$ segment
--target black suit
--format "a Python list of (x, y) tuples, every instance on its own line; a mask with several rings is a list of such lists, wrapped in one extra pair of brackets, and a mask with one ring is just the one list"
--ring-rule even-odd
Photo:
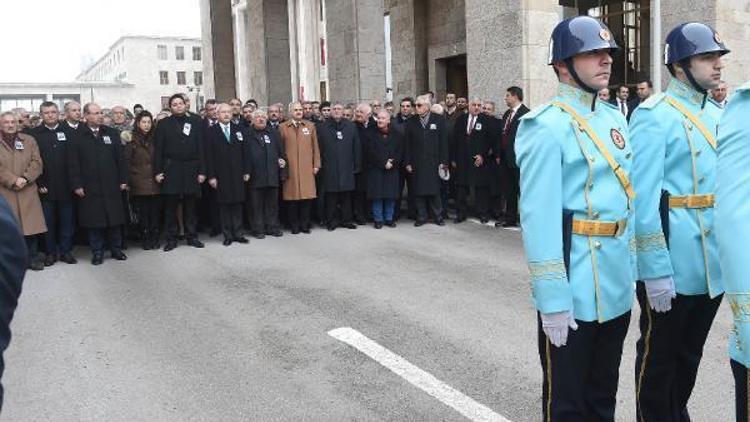
[(525, 105), (521, 104), (517, 111), (511, 117), (512, 109), (507, 110), (503, 115), (502, 132), (498, 148), (500, 152), (501, 164), (503, 171), (504, 189), (504, 195), (506, 199), (506, 222), (513, 224), (517, 224), (518, 220), (518, 205), (520, 174), (516, 161), (515, 147), (515, 140), (521, 117), (530, 111)]
[[(457, 221), (466, 217), (468, 206), (469, 189), (474, 188), (475, 194), (475, 209), (481, 220), (488, 219), (491, 173), (491, 169), (488, 162), (493, 145), (493, 136), (497, 126), (490, 116), (480, 114), (475, 117), (470, 114), (466, 114), (458, 117), (455, 123), (451, 159), (457, 165), (454, 173), (456, 189), (457, 211)], [(479, 167), (475, 165), (476, 156), (481, 156), (483, 161)], [(468, 129), (469, 122), (474, 117), (474, 121), (471, 130)]]
[[(632, 114), (635, 109), (639, 104), (638, 99), (633, 100), (629, 99), (625, 101), (626, 107), (626, 112), (624, 115), (627, 121), (629, 121)], [(615, 98), (610, 99), (610, 103), (620, 110), (620, 104), (618, 98), (614, 97)]]

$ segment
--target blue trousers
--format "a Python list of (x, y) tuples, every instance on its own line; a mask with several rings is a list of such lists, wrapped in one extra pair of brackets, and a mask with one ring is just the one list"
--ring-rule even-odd
[(394, 212), (395, 204), (395, 199), (374, 199), (372, 202), (372, 210), (373, 218), (375, 222), (381, 223), (385, 221), (393, 221)]
[(46, 245), (46, 253), (52, 255), (66, 254), (71, 253), (73, 247), (74, 225), (74, 209), (72, 201), (53, 201), (43, 200), (42, 206), (46, 224), (48, 230), (44, 236)]

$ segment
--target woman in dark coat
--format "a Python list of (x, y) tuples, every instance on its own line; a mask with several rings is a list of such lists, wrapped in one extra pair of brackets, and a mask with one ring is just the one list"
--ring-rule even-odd
[(147, 111), (143, 111), (135, 117), (131, 140), (125, 147), (125, 157), (128, 164), (130, 187), (130, 198), (137, 216), (139, 228), (142, 232), (141, 236), (143, 250), (159, 249), (159, 230), (161, 215), (161, 199), (159, 195), (160, 188), (153, 177), (154, 136), (152, 115)]
[(404, 138), (401, 132), (393, 129), (389, 112), (383, 110), (377, 114), (377, 136), (373, 137), (371, 141), (365, 144), (367, 171), (367, 196), (372, 202), (372, 212), (374, 220), (374, 228), (381, 229), (384, 223), (390, 227), (396, 227), (393, 218), (396, 199), (399, 198), (399, 169), (403, 161), (404, 145)]

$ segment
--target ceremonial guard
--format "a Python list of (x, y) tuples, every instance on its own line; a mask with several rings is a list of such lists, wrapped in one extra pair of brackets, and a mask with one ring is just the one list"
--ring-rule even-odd
[(750, 276), (750, 250), (747, 246), (750, 238), (750, 168), (750, 127), (747, 123), (747, 118), (750, 114), (750, 82), (741, 87), (727, 104), (719, 125), (717, 169), (716, 174), (716, 191), (715, 230), (726, 297), (734, 318), (734, 325), (730, 335), (729, 348), (730, 362), (735, 381), (736, 419), (739, 422), (748, 422), (748, 387), (750, 380), (748, 369), (750, 365)]
[(673, 29), (666, 38), (665, 63), (672, 77), (665, 93), (653, 95), (636, 109), (631, 120), (630, 129), (634, 156), (633, 171), (636, 193), (636, 236), (638, 271), (637, 296), (641, 309), (640, 325), (641, 335), (637, 343), (635, 372), (637, 413), (640, 421), (690, 421), (687, 404), (694, 386), (704, 344), (721, 300), (723, 288), (715, 237), (712, 233), (716, 160), (716, 130), (721, 109), (707, 97), (708, 91), (720, 83), (723, 55), (729, 52), (713, 29), (701, 23), (685, 23)]
[(612, 66), (612, 54), (618, 47), (607, 26), (592, 17), (580, 16), (561, 21), (551, 35), (549, 64), (553, 65), (560, 82), (558, 94), (552, 101), (525, 115), (521, 120), (515, 146), (521, 178), (521, 218), (525, 251), (531, 274), (532, 297), (539, 314), (539, 351), (543, 375), (543, 413), (545, 421), (614, 421), (619, 368), (623, 344), (629, 324), (636, 272), (632, 201), (634, 197), (629, 175), (632, 159), (625, 118), (612, 106), (598, 100), (597, 92), (608, 85)]

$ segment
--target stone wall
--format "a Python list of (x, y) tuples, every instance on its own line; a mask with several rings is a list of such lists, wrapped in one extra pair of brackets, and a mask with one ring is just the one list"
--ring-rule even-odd
[(230, 2), (223, 0), (200, 0), (202, 36), (203, 64), (205, 98), (213, 98), (228, 99), (235, 96), (235, 63), (234, 40), (231, 6)]

